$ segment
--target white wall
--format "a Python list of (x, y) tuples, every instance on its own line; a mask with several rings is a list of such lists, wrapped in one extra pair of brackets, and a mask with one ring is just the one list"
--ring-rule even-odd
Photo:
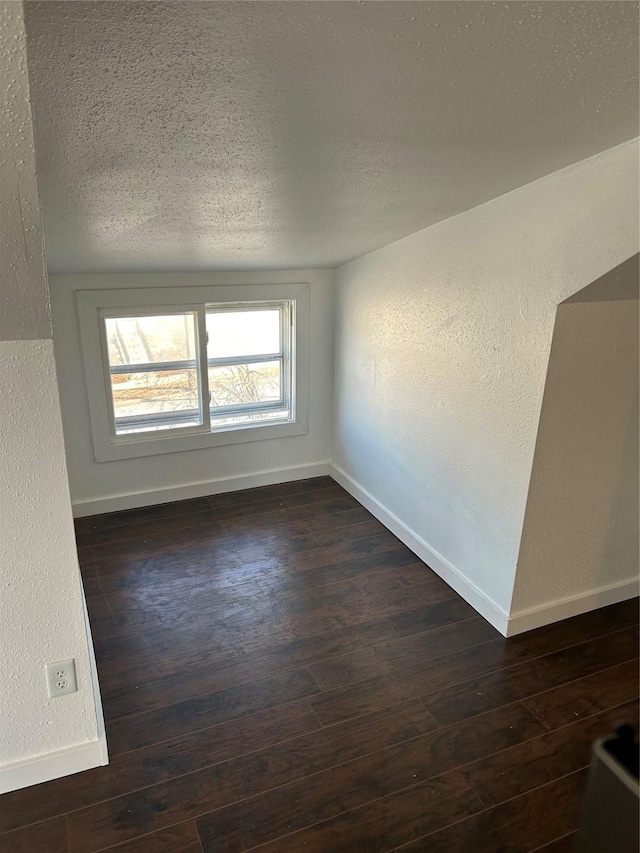
[(0, 272), (3, 287), (0, 293), (0, 340), (51, 338), (46, 272), (43, 261), (43, 242), (41, 216), (33, 148), (33, 131), (22, 5), (16, 2), (0, 2), (0, 104), (2, 120), (2, 133), (0, 137), (0, 173), (2, 192), (0, 208), (0, 226), (2, 261)]
[[(3, 190), (2, 217), (0, 221), (2, 317), (0, 340), (0, 435), (0, 649), (0, 721), (0, 792), (106, 762), (106, 750), (94, 699), (92, 673), (66, 471), (54, 357), (49, 325), (49, 307), (34, 156), (21, 3), (4, 3), (0, 5), (0, 69), (3, 83), (3, 129), (0, 139), (0, 178)], [(78, 692), (63, 698), (48, 699), (44, 664), (70, 658), (76, 661)]]
[(623, 268), (636, 299), (616, 299), (608, 287), (609, 275), (601, 280), (602, 291), (615, 299), (599, 300), (593, 285), (585, 289), (591, 293), (584, 301), (568, 301), (558, 307), (526, 510), (513, 601), (515, 616), (521, 618), (525, 612), (566, 602), (603, 590), (629, 586), (630, 594), (637, 593), (638, 563), (638, 345), (638, 256), (613, 271), (615, 278)]
[(396, 518), (463, 583), (460, 591), (475, 589), (501, 619), (509, 613), (539, 417), (557, 304), (638, 251), (638, 146), (636, 140), (593, 157), (340, 267), (337, 273), (335, 327), (336, 336), (333, 459), (337, 466)]
[[(50, 280), (54, 335), (72, 499), (76, 514), (87, 514), (233, 489), (324, 473), (330, 457), (333, 293), (332, 272), (325, 270), (289, 270), (246, 273), (134, 274), (52, 276)], [(187, 451), (121, 461), (95, 462), (93, 452), (83, 370), (78, 335), (75, 290), (94, 289), (220, 284), (260, 284), (310, 281), (310, 348), (309, 363), (310, 383), (309, 430), (307, 434), (192, 451)]]
[[(98, 738), (82, 602), (82, 591), (75, 544), (66, 471), (52, 340), (0, 342), (0, 357), (4, 367), (0, 375), (0, 431), (3, 437), (0, 446), (0, 505), (2, 509), (2, 613), (0, 624), (4, 687), (0, 694), (2, 737), (0, 763), (4, 765), (82, 744)], [(48, 699), (43, 665), (75, 657), (79, 692), (62, 698)]]

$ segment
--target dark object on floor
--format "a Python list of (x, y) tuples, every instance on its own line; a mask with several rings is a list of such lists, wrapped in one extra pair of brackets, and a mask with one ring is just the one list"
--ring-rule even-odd
[(639, 834), (640, 814), (640, 788), (638, 779), (639, 747), (636, 730), (629, 725), (619, 727), (614, 734), (595, 742), (593, 750), (593, 763), (590, 773), (585, 802), (583, 823), (578, 842), (579, 853), (638, 853), (640, 842)]

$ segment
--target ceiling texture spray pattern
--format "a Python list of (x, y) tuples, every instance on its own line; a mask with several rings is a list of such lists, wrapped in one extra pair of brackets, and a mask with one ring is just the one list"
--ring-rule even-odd
[(193, 270), (334, 266), (638, 135), (638, 5), (630, 2), (260, 2), (28, 2), (26, 6), (29, 68), (35, 114), (36, 148), (49, 268), (53, 272)]

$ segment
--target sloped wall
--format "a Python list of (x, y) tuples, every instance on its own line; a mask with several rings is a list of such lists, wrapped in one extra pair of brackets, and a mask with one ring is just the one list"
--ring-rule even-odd
[(509, 615), (557, 304), (638, 251), (638, 145), (636, 140), (593, 157), (342, 266), (337, 271), (335, 329), (336, 340), (333, 460), (350, 481), (362, 488), (434, 555), (434, 561), (460, 580), (459, 592), (482, 595), (497, 624)]

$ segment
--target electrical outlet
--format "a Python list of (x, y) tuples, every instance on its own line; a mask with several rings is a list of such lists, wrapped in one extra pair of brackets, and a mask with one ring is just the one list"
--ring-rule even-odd
[(49, 697), (56, 697), (72, 693), (77, 691), (77, 686), (75, 666), (75, 660), (71, 659), (65, 661), (49, 664), (45, 666), (48, 692)]

